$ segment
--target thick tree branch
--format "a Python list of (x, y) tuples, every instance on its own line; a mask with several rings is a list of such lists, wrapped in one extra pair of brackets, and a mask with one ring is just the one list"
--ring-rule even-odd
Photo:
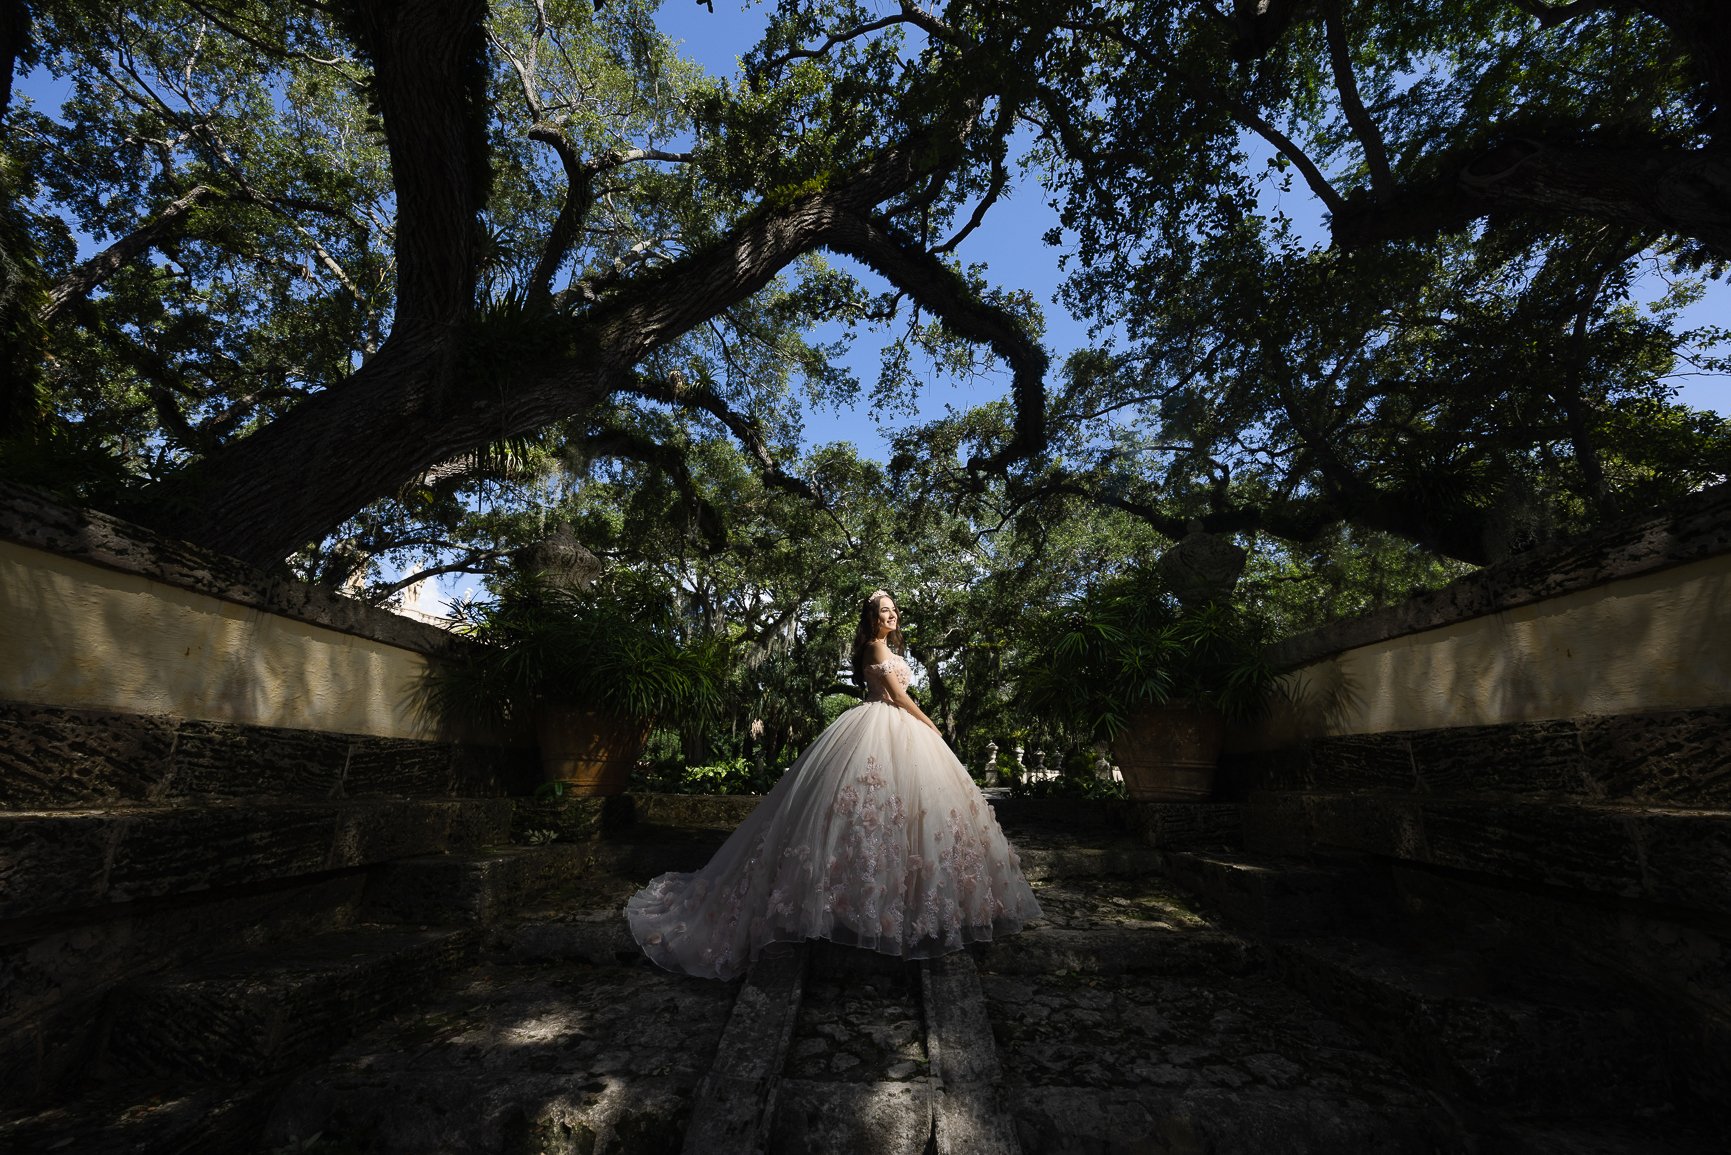
[(1016, 408), (1015, 431), (1010, 440), (990, 454), (977, 455), (966, 464), (972, 472), (997, 472), (1016, 461), (1039, 453), (1045, 446), (1045, 375), (1049, 362), (1046, 352), (1028, 332), (1024, 323), (1007, 310), (982, 300), (951, 267), (881, 222), (851, 214), (838, 223), (829, 245), (867, 264), (944, 320), (945, 326), (966, 339), (986, 344), (1012, 368), (1012, 394)]
[(1347, 248), (1391, 240), (1426, 238), (1465, 227), (1474, 220), (1497, 213), (1586, 216), (1621, 228), (1693, 239), (1721, 258), (1731, 259), (1731, 153), (1721, 150), (1556, 143), (1514, 137), (1496, 146), (1466, 152), (1440, 166), (1439, 175), (1427, 182), (1399, 187), (1381, 204), (1357, 195), (1336, 211), (1332, 224), (1336, 243)]
[(427, 327), (429, 339), (441, 341), (471, 313), (482, 235), (479, 218), (490, 180), (486, 134), (485, 0), (371, 0), (348, 8), (355, 40), (373, 66), (372, 96), (383, 123), (397, 198), (396, 250), (399, 288), (396, 310), (398, 331)]
[(661, 471), (679, 491), (692, 513), (694, 523), (710, 551), (717, 552), (727, 547), (725, 522), (714, 508), (698, 491), (684, 455), (674, 448), (661, 444), (630, 430), (609, 427), (592, 430), (576, 442), (579, 447), (596, 455), (634, 460)]
[(1356, 135), (1364, 152), (1370, 179), (1371, 193), (1379, 198), (1386, 195), (1394, 183), (1385, 145), (1380, 131), (1363, 104), (1352, 67), (1351, 51), (1339, 0), (1324, 0), (1324, 24), (1331, 65), (1344, 116)]
[(383, 585), (367, 588), (365, 600), (374, 605), (380, 605), (399, 591), (433, 577), (451, 573), (485, 574), (493, 572), (493, 567), (487, 564), (507, 555), (509, 550), (470, 550), (461, 560), (423, 569)]
[(543, 122), (535, 125), (527, 132), (529, 137), (552, 148), (558, 156), (564, 169), (568, 185), (560, 210), (529, 279), (528, 295), (531, 302), (543, 307), (551, 303), (553, 280), (570, 255), (595, 200), (594, 185), (600, 175), (630, 163), (642, 161), (688, 162), (692, 155), (649, 148), (621, 149), (583, 160), (562, 130), (555, 125)]
[(752, 419), (733, 410), (712, 390), (702, 385), (690, 383), (678, 375), (667, 380), (636, 373), (619, 391), (677, 406), (709, 413), (723, 424), (753, 458), (766, 483), (816, 503), (821, 503), (821, 498), (808, 482), (785, 471), (769, 449), (756, 422)]
[(15, 71), (30, 53), (32, 20), (29, 5), (23, 0), (0, 0), (0, 124), (4, 121), (9, 112)]
[(50, 289), (47, 300), (39, 314), (39, 320), (45, 324), (52, 323), (72, 303), (83, 299), (129, 263), (147, 251), (181, 235), (187, 218), (194, 208), (218, 198), (220, 194), (212, 187), (200, 184), (169, 203), (149, 222), (113, 243), (75, 268)]
[[(803, 252), (853, 242), (893, 265), (911, 261), (873, 236), (864, 214), (962, 160), (983, 102), (949, 97), (932, 124), (800, 197), (768, 199), (708, 246), (622, 280), (580, 316), (545, 318), (530, 345), (517, 340), (512, 358), (502, 359), (483, 349), (487, 327), (469, 321), (479, 259), (476, 210), (485, 187), (485, 137), (477, 61), (485, 45), (478, 0), (403, 0), (367, 7), (356, 17), (356, 42), (374, 65), (377, 97), (392, 158), (398, 205), (399, 301), (391, 336), (350, 378), (304, 398), (291, 412), (220, 448), (151, 494), (162, 529), (261, 565), (273, 564), (435, 463), (590, 411), (631, 380), (634, 366), (687, 331), (753, 295)], [(1038, 444), (1044, 354), (1002, 313), (981, 307), (957, 282), (939, 293), (956, 293), (958, 332), (983, 334), (1015, 355), (1022, 434), (993, 459), (1004, 462)], [(920, 270), (942, 264), (921, 253)]]

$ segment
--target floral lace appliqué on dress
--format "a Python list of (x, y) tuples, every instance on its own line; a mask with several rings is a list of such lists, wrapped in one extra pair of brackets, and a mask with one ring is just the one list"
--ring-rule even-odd
[[(824, 938), (905, 958), (930, 957), (1016, 931), (1042, 912), (986, 800), (940, 736), (891, 702), (875, 683), (862, 704), (847, 711), (813, 742), (706, 866), (697, 872), (662, 874), (628, 901), (626, 911), (634, 936), (651, 959), (669, 970), (724, 979), (736, 977), (769, 942)], [(906, 687), (912, 679), (906, 662), (894, 655), (876, 670)]]

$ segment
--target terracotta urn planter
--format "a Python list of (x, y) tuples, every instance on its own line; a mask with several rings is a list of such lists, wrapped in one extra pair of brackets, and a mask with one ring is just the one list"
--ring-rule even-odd
[(650, 726), (643, 721), (600, 714), (577, 707), (543, 706), (536, 714), (536, 729), (545, 780), (564, 783), (566, 791), (576, 795), (611, 795), (625, 792), (632, 770), (647, 741)]
[(1185, 702), (1175, 702), (1146, 709), (1131, 719), (1128, 727), (1112, 742), (1113, 754), (1122, 774), (1129, 798), (1135, 801), (1205, 801), (1211, 797), (1224, 734), (1224, 720), (1217, 710)]

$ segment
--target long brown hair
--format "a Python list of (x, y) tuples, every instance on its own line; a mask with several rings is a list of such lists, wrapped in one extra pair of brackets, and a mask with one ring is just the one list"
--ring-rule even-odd
[[(867, 684), (865, 671), (871, 651), (871, 643), (875, 638), (880, 602), (890, 596), (887, 591), (875, 591), (864, 600), (852, 647), (851, 668), (855, 683), (864, 688)], [(898, 655), (905, 655), (905, 646), (902, 632), (899, 628), (886, 635), (885, 640), (890, 649)]]

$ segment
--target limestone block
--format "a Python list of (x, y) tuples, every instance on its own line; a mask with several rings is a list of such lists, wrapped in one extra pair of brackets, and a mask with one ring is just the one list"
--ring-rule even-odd
[(85, 907), (103, 901), (107, 892), (108, 859), (118, 835), (118, 821), (108, 813), (66, 812), (0, 812), (0, 920), (41, 912)]
[[(1470, 953), (1413, 956), (1362, 939), (1286, 940), (1271, 947), (1279, 971), (1318, 1002), (1363, 1030), (1415, 1070), (1431, 1072), (1447, 1090), (1478, 1103), (1536, 1113), (1588, 1114), (1609, 1109), (1622, 1113), (1665, 1104), (1668, 1096), (1660, 1039), (1650, 1018), (1612, 991), (1555, 977), (1507, 988), (1509, 976), (1487, 967), (1487, 959)], [(1593, 1087), (1594, 1102), (1582, 1102), (1582, 1090)]]
[(359, 903), (364, 876), (356, 872), (243, 893), (226, 893), (197, 902), (137, 902), (90, 922), (51, 921), (32, 935), (12, 937), (0, 947), (0, 1105), (13, 1106), (46, 1098), (94, 1052), (102, 1018), (101, 1002), (116, 984), (219, 952), (299, 938), (345, 927)]
[[(450, 745), (412, 740), (356, 736), (349, 749), (347, 763), (342, 776), (342, 794), (352, 797), (375, 795), (418, 796), (448, 795), (455, 792), (454, 751)], [(463, 791), (467, 794), (495, 794), (498, 790)]]
[(526, 841), (531, 837), (551, 837), (559, 841), (578, 843), (589, 841), (600, 832), (603, 821), (603, 812), (610, 800), (598, 797), (567, 796), (558, 798), (524, 798), (516, 801), (512, 819), (511, 836), (513, 841)]
[(1422, 809), (1426, 846), (1418, 853), (1401, 855), (1421, 861), (1515, 878), (1636, 898), (1644, 892), (1641, 865), (1629, 814), (1615, 809), (1562, 804), (1455, 801), (1427, 801)]
[(1070, 878), (1121, 875), (1151, 874), (1157, 872), (1161, 864), (1160, 854), (1146, 843), (1121, 841), (1105, 846), (1084, 846), (1078, 845), (1021, 847), (1018, 852), (1024, 874), (1031, 881), (1042, 881), (1053, 878)]
[(1158, 850), (1235, 845), (1242, 837), (1243, 807), (1237, 802), (1133, 802), (1127, 804), (1126, 816), (1129, 827), (1149, 846)]
[(110, 1060), (122, 1070), (229, 1080), (283, 1070), (327, 1051), (420, 993), (431, 979), (452, 971), (470, 955), (477, 942), (473, 932), (449, 929), (417, 931), (351, 931), (314, 937), (289, 946), (214, 958), (148, 981), (131, 984), (117, 993), (109, 1045)]
[(1167, 878), (1191, 893), (1199, 896), (1211, 911), (1219, 912), (1229, 924), (1261, 935), (1314, 934), (1361, 919), (1386, 918), (1393, 908), (1393, 893), (1386, 879), (1364, 862), (1331, 862), (1214, 852), (1171, 852), (1165, 856)]
[(348, 735), (187, 719), (177, 727), (166, 798), (331, 797), (337, 794), (350, 747)]
[(734, 829), (756, 808), (761, 800), (759, 796), (654, 794), (630, 795), (634, 809), (634, 819), (637, 824), (693, 828)]
[(1122, 828), (1129, 824), (1133, 804), (1116, 799), (1056, 798), (1021, 798), (1003, 797), (990, 800), (994, 813), (1000, 823), (1006, 826), (1032, 824), (1094, 830)]
[[(121, 902), (255, 881), (308, 874), (347, 862), (331, 862), (330, 853), (340, 811), (335, 805), (299, 804), (276, 806), (224, 804), (99, 816), (114, 831), (114, 846), (101, 897), (104, 902)], [(65, 910), (73, 905), (58, 896), (37, 894), (35, 910)]]
[(102, 811), (0, 812), (0, 920), (276, 879), (442, 851), (505, 843), (512, 808), (510, 799), (428, 800), (373, 799), (322, 803), (223, 803), (203, 806)]
[(144, 803), (156, 797), (168, 772), (170, 753), (174, 745), (175, 719), (0, 701), (0, 809), (27, 809), (95, 803)]
[(1577, 725), (1568, 719), (1411, 732), (1405, 735), (1417, 773), (1417, 790), (1437, 796), (1503, 794), (1538, 794), (1590, 798), (1594, 795), (1587, 780)]
[(1417, 785), (1412, 754), (1405, 735), (1369, 734), (1319, 738), (1311, 747), (1306, 787), (1327, 791), (1374, 791), (1412, 793)]
[(394, 738), (92, 709), (73, 709), (0, 700), (0, 809), (136, 805), (183, 800), (295, 797), (322, 800), (340, 796), (477, 797), (529, 792), (532, 751), (405, 738)]
[(1725, 915), (1731, 914), (1731, 811), (1707, 812), (1685, 811), (1648, 811), (1637, 814), (1632, 820), (1643, 870), (1643, 889), (1646, 896), (1658, 902)]
[(442, 811), (449, 816), (447, 843), (440, 849), (460, 849), (501, 846), (509, 843), (515, 800), (508, 798), (474, 798), (470, 799), (428, 799), (419, 804)]
[(1485, 877), (1397, 866), (1393, 874), (1406, 906), (1423, 911), (1432, 929), (1454, 938), (1495, 944), (1503, 955), (1527, 959), (1576, 961), (1621, 978), (1616, 1003), (1642, 1006), (1671, 1045), (1673, 1073), (1701, 1100), (1722, 1111), (1731, 1107), (1731, 937), (1712, 922), (1662, 909), (1645, 912), (1556, 889), (1511, 888)]
[(365, 916), (373, 920), (424, 924), (489, 923), (527, 898), (577, 874), (585, 864), (586, 855), (580, 846), (556, 843), (534, 848), (507, 848), (486, 852), (420, 856), (392, 861), (375, 868), (367, 886)]
[(1422, 818), (1418, 800), (1394, 795), (1308, 793), (1302, 796), (1303, 820), (1308, 828), (1307, 838), (1311, 844), (1400, 858), (1429, 859), (1425, 844), (1427, 831)]
[(1692, 805), (1731, 810), (1731, 708), (1584, 718), (1579, 725), (1586, 773), (1597, 793), (1606, 798), (1665, 805)]
[(1250, 794), (1243, 809), (1243, 837), (1245, 849), (1258, 853), (1276, 855), (1302, 855), (1308, 853), (1311, 843), (1311, 832), (1305, 809), (1305, 795), (1290, 791), (1258, 791)]

